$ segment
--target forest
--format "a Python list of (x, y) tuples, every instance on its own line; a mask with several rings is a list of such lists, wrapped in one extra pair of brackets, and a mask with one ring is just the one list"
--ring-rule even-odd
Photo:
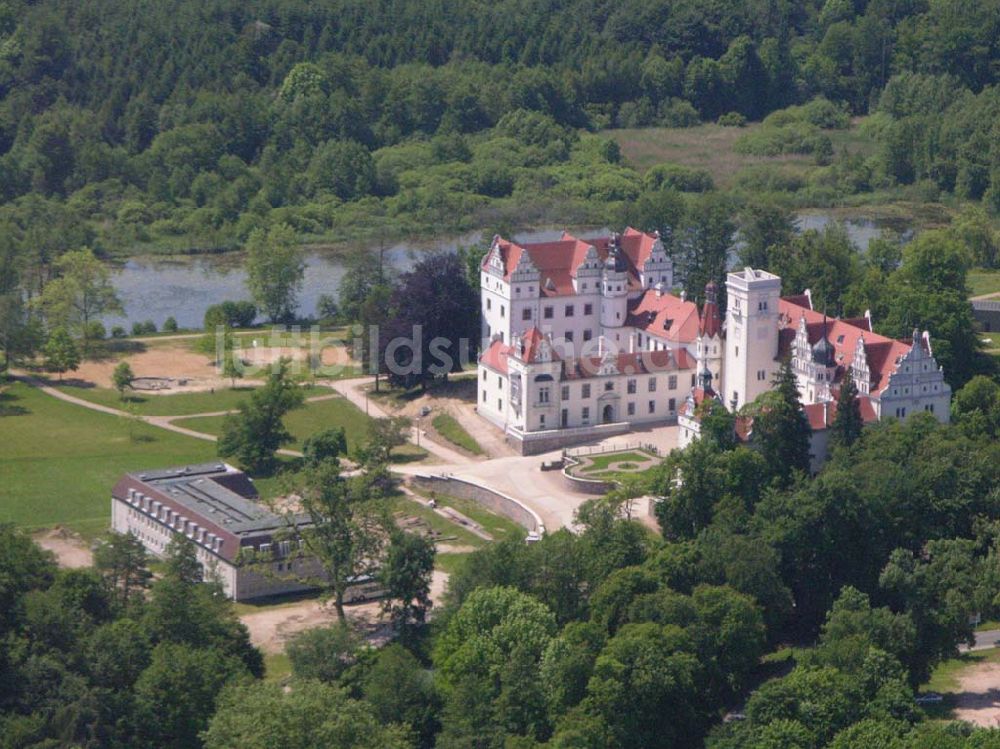
[[(818, 99), (820, 111), (772, 118), (764, 134), (742, 145), (751, 153), (807, 152), (826, 165), (819, 196), (824, 200), (910, 183), (1000, 207), (996, 80), (1000, 15), (998, 0), (972, 3), (949, 0), (703, 1), (509, 0), (494, 2), (399, 0), (218, 0), (133, 3), (5, 0), (0, 10), (0, 219), (14, 240), (42, 252), (88, 244), (100, 257), (146, 250), (201, 251), (239, 247), (257, 227), (288, 222), (304, 241), (346, 241), (550, 222), (611, 223), (649, 187), (602, 132), (618, 127), (681, 126), (717, 121), (733, 126)], [(825, 133), (856, 115), (871, 115), (863, 130), (875, 145), (870, 157), (834, 152)], [(50, 232), (36, 226), (45, 215)]]

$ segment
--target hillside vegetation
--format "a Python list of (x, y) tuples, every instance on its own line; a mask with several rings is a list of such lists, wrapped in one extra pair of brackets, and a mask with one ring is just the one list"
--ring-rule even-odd
[[(43, 263), (64, 249), (89, 244), (100, 254), (150, 250), (207, 250), (238, 246), (256, 226), (286, 222), (304, 239), (346, 241), (377, 235), (425, 234), (507, 224), (608, 222), (644, 188), (612, 143), (585, 134), (611, 127), (687, 126), (717, 120), (734, 125), (819, 96), (836, 103), (840, 118), (872, 111), (891, 76), (903, 74), (871, 135), (881, 144), (871, 163), (847, 146), (848, 174), (820, 199), (891, 184), (927, 181), (936, 189), (995, 200), (996, 141), (988, 137), (997, 71), (998, 2), (891, 3), (838, 0), (793, 3), (608, 0), (503, 0), (491, 3), (460, 0), (180, 0), (134, 3), (6, 0), (0, 7), (0, 214), (10, 241), (31, 246)], [(841, 155), (819, 130), (837, 123), (790, 124), (785, 120), (768, 129), (767, 142), (748, 143), (746, 152), (809, 154), (826, 163)]]

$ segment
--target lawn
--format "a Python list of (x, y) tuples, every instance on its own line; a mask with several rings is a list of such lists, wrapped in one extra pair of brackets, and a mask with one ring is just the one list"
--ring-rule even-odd
[(53, 382), (49, 382), (65, 393), (94, 403), (119, 409), (132, 408), (139, 414), (152, 416), (185, 415), (232, 410), (242, 401), (246, 399), (253, 387), (241, 387), (220, 389), (213, 392), (200, 392), (165, 394), (159, 395), (130, 391), (126, 391), (124, 401), (116, 390), (107, 388), (83, 387)]
[(289, 657), (286, 653), (266, 653), (264, 656), (265, 676), (264, 677), (266, 681), (275, 681), (280, 682), (290, 676), (292, 669)]
[(639, 464), (644, 468), (651, 466), (643, 465), (653, 460), (652, 456), (644, 452), (630, 451), (632, 452), (621, 452), (611, 453), (589, 457), (589, 463), (585, 463), (580, 469), (582, 473), (589, 473), (607, 470), (611, 465), (624, 462)]
[[(343, 427), (346, 432), (349, 450), (354, 448), (367, 438), (369, 417), (347, 400), (339, 396), (331, 399), (304, 404), (304, 406), (289, 413), (285, 418), (285, 424), (297, 440), (297, 444), (291, 447), (300, 447), (303, 440), (322, 430), (334, 427)], [(181, 418), (174, 423), (198, 431), (216, 435), (221, 433), (224, 416)]]
[(463, 449), (475, 455), (482, 455), (483, 451), (480, 445), (454, 417), (446, 413), (438, 413), (432, 420), (432, 426), (437, 433), (446, 440)]
[(968, 273), (968, 283), (972, 296), (977, 296), (995, 293), (1000, 293), (1000, 270), (986, 269), (980, 268), (972, 270)]
[(0, 430), (4, 436), (0, 448), (0, 521), (10, 521), (28, 528), (36, 528), (62, 524), (90, 537), (102, 532), (109, 522), (111, 489), (122, 474), (146, 468), (203, 462), (216, 459), (215, 445), (122, 418), (96, 412), (58, 400), (21, 383), (15, 383), (7, 389), (0, 404)]

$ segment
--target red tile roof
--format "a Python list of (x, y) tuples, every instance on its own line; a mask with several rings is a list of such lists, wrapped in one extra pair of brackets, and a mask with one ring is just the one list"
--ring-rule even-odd
[[(617, 354), (615, 365), (620, 374), (644, 374), (669, 371), (695, 370), (695, 361), (685, 350), (681, 349), (676, 351), (663, 350), (622, 353)], [(566, 361), (563, 374), (566, 379), (582, 379), (599, 376), (599, 371), (603, 361), (603, 356), (583, 357)]]
[(480, 356), (479, 362), (488, 368), (505, 375), (508, 373), (508, 364), (507, 359), (511, 351), (511, 347), (503, 343), (498, 339), (493, 341), (490, 345)]
[[(834, 422), (837, 410), (837, 400), (824, 402), (808, 404), (803, 406), (812, 431), (819, 431), (830, 427)], [(877, 421), (877, 417), (875, 409), (870, 398), (865, 396), (858, 396), (859, 404), (862, 420), (865, 424)]]
[(703, 336), (710, 337), (721, 335), (721, 318), (719, 308), (717, 302), (717, 288), (715, 282), (710, 282), (706, 287), (706, 296), (701, 315), (701, 323), (700, 332)]
[[(518, 358), (527, 363), (534, 363), (539, 360), (539, 353), (541, 345), (546, 337), (536, 326), (533, 326), (521, 336), (520, 342), (521, 350), (514, 353)], [(552, 359), (555, 360), (559, 359), (558, 354), (552, 349), (551, 342), (549, 348), (550, 348)]]
[[(505, 280), (509, 281), (523, 254), (527, 253), (541, 275), (540, 292), (546, 296), (562, 296), (575, 294), (573, 283), (577, 269), (584, 261), (589, 247), (593, 245), (602, 263), (607, 257), (611, 237), (577, 238), (565, 231), (559, 240), (547, 242), (519, 244), (500, 238), (496, 241), (504, 266)], [(645, 233), (629, 227), (619, 237), (619, 245), (629, 265), (630, 286), (639, 288), (638, 273), (651, 254), (658, 235)]]
[[(696, 362), (684, 349), (674, 351), (663, 350), (655, 351), (625, 352), (616, 354), (615, 364), (618, 373), (627, 375), (648, 374), (667, 371), (677, 371), (694, 370)], [(482, 365), (505, 376), (509, 371), (508, 358), (512, 356), (525, 361), (532, 361), (518, 356), (513, 348), (495, 339), (481, 355), (479, 360)], [(598, 376), (604, 357), (600, 356), (570, 358), (563, 362), (563, 377), (568, 380), (584, 379)], [(528, 354), (532, 356), (534, 349), (530, 349)], [(553, 350), (553, 359), (557, 358)]]
[(625, 324), (655, 336), (679, 343), (691, 343), (698, 337), (701, 322), (697, 305), (690, 301), (683, 300), (671, 294), (660, 293), (653, 289), (647, 289), (639, 298), (629, 303), (629, 309)]
[(898, 359), (910, 352), (910, 344), (879, 335), (871, 331), (869, 318), (846, 319), (828, 319), (821, 313), (796, 303), (802, 297), (783, 297), (779, 303), (780, 323), (782, 327), (779, 338), (779, 354), (783, 356), (790, 352), (801, 318), (805, 316), (808, 338), (810, 346), (820, 340), (825, 326), (827, 338), (835, 348), (835, 360), (841, 373), (852, 364), (858, 339), (863, 336), (871, 380), (872, 393), (878, 393), (888, 385), (889, 375), (895, 370)]

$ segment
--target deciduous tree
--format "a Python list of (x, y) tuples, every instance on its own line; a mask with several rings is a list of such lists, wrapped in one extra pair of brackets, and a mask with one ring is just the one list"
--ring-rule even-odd
[(297, 297), (303, 282), (305, 264), (293, 229), (288, 224), (276, 224), (268, 230), (258, 229), (251, 233), (247, 240), (246, 251), (247, 286), (256, 305), (274, 322), (286, 320), (293, 316), (297, 305)]

